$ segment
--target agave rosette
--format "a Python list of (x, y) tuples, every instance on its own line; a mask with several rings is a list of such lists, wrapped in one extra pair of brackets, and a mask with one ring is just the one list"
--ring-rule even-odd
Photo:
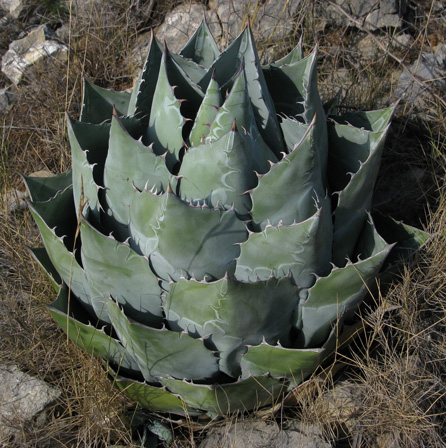
[(87, 351), (103, 358), (116, 374), (115, 382), (130, 396), (152, 411), (167, 413), (216, 416), (270, 404), (282, 393), (301, 383), (334, 351), (343, 320), (353, 314), (379, 275), (401, 254), (415, 249), (426, 240), (426, 233), (389, 219), (379, 218), (387, 238), (380, 237), (371, 214), (372, 196), (392, 109), (329, 116), (319, 98), (316, 76), (316, 51), (304, 57), (299, 46), (280, 61), (261, 67), (249, 27), (221, 55), (204, 21), (180, 53), (174, 55), (152, 38), (145, 67), (132, 93), (108, 91), (86, 82), (80, 121), (68, 118), (68, 132), (72, 153), (72, 170), (49, 179), (25, 178), (32, 199), (31, 208), (46, 247), (32, 251), (52, 280), (59, 295), (49, 311), (74, 342)]

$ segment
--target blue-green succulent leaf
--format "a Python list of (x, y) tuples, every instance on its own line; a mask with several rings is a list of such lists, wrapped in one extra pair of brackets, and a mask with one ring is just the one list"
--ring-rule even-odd
[(62, 280), (59, 274), (52, 263), (47, 253), (46, 249), (44, 247), (40, 248), (35, 248), (29, 249), (32, 256), (37, 262), (49, 279), (56, 293), (59, 293), (62, 282)]
[(82, 322), (73, 316), (79, 315), (83, 320), (85, 312), (77, 306), (75, 297), (70, 294), (67, 287), (64, 283), (56, 300), (48, 307), (50, 313), (54, 319), (75, 344), (88, 353), (101, 358), (113, 364), (114, 368), (122, 368), (135, 373), (139, 371), (137, 364), (121, 344), (115, 339), (111, 337), (103, 330), (95, 327), (88, 323)]
[[(338, 193), (338, 202), (334, 214), (333, 261), (336, 266), (344, 266), (347, 257), (352, 257), (356, 242), (361, 232), (366, 215), (370, 211), (372, 203), (373, 189), (377, 178), (386, 131), (381, 132), (371, 138), (369, 132), (359, 130), (355, 133), (357, 138), (342, 147), (354, 151), (358, 150), (358, 156), (361, 157), (362, 153), (368, 150), (369, 154), (364, 162), (359, 161), (359, 166), (344, 189)], [(330, 132), (330, 141), (333, 152), (332, 157), (337, 158), (336, 150), (342, 146), (342, 132), (346, 125), (335, 125), (335, 132)], [(352, 157), (345, 157), (346, 164), (353, 167), (351, 161)], [(336, 131), (339, 130), (340, 136)]]
[[(191, 275), (200, 280), (208, 276), (212, 278), (222, 278), (226, 272), (232, 274), (235, 270), (235, 259), (239, 254), (240, 250), (237, 244), (241, 243), (246, 239), (247, 233), (244, 223), (238, 219), (233, 210), (224, 211), (203, 207), (194, 207), (184, 202), (170, 192), (158, 196), (145, 191), (138, 194), (133, 203), (130, 211), (131, 217), (130, 225), (132, 237), (136, 248), (143, 254), (150, 257), (153, 268), (157, 275), (165, 280), (173, 279), (177, 280), (184, 274)], [(178, 235), (184, 235), (182, 243), (178, 244)]]
[(283, 140), (276, 114), (276, 110), (267, 86), (255, 46), (251, 30), (247, 27), (238, 37), (216, 60), (200, 83), (201, 87), (205, 89), (209, 83), (214, 71), (217, 80), (220, 86), (227, 84), (240, 69), (244, 64), (249, 96), (256, 119), (259, 130), (263, 138), (274, 153), (278, 156), (283, 149)]
[(193, 338), (185, 333), (179, 333), (164, 329), (155, 329), (129, 320), (123, 313), (115, 302), (109, 300), (106, 305), (114, 327), (121, 341), (138, 364), (146, 380), (151, 382), (154, 378), (166, 376), (166, 372), (174, 378), (182, 378), (186, 377), (195, 380), (211, 379), (218, 371), (218, 360), (214, 353), (206, 348), (202, 340)]
[(47, 177), (22, 176), (32, 201), (37, 202), (42, 202), (47, 201), (54, 197), (58, 192), (64, 190), (72, 184), (72, 173), (70, 169), (66, 172), (58, 175)]
[(192, 146), (196, 146), (200, 145), (205, 137), (209, 134), (211, 125), (214, 121), (219, 109), (222, 104), (222, 100), (220, 90), (217, 81), (213, 78), (212, 78), (207, 88), (205, 96), (198, 111), (193, 127), (189, 136), (189, 140)]
[(148, 145), (153, 144), (153, 150), (158, 155), (164, 155), (167, 151), (166, 158), (166, 163), (169, 169), (172, 169), (179, 159), (179, 153), (184, 145), (182, 134), (183, 125), (185, 121), (180, 110), (180, 103), (174, 94), (173, 88), (169, 83), (166, 66), (166, 53), (164, 53), (161, 63), (150, 114), (148, 126), (144, 135), (143, 142)]
[[(94, 295), (91, 290), (85, 272), (76, 259), (74, 252), (74, 241), (70, 238), (66, 238), (74, 235), (74, 230), (67, 228), (65, 224), (67, 221), (71, 224), (76, 225), (76, 219), (74, 214), (73, 197), (72, 188), (70, 187), (58, 194), (51, 200), (47, 202), (35, 203), (30, 204), (30, 210), (38, 226), (47, 252), (51, 262), (63, 280), (69, 287), (73, 293), (77, 296), (92, 315), (96, 314), (99, 319), (108, 322), (108, 318), (106, 312), (104, 312), (103, 303), (100, 297)], [(71, 215), (71, 219), (67, 218)]]
[(350, 315), (355, 312), (374, 282), (392, 246), (387, 244), (378, 234), (370, 217), (365, 223), (358, 247), (360, 259), (355, 263), (349, 262), (344, 268), (334, 268), (328, 276), (319, 278), (313, 287), (309, 289), (308, 298), (300, 304), (302, 327), (300, 337), (300, 342), (305, 348), (319, 346), (324, 342), (330, 333), (332, 326), (341, 318)]
[(207, 142), (212, 142), (223, 137), (236, 125), (238, 129), (242, 130), (251, 137), (252, 145), (251, 150), (254, 170), (262, 174), (268, 171), (270, 167), (269, 161), (273, 162), (277, 161), (277, 157), (266, 144), (259, 132), (256, 122), (254, 111), (250, 100), (244, 66), (242, 63), (242, 69), (235, 79), (231, 91), (216, 115), (210, 127), (209, 134), (206, 139)]
[(129, 212), (135, 193), (135, 187), (140, 190), (153, 188), (159, 192), (166, 191), (171, 176), (163, 158), (155, 154), (151, 148), (132, 138), (122, 125), (119, 119), (114, 115), (111, 124), (108, 153), (104, 170), (104, 177), (105, 195), (108, 206), (117, 221), (125, 225), (129, 225)]
[(266, 343), (256, 346), (250, 346), (247, 351), (241, 358), (242, 377), (246, 378), (250, 376), (259, 376), (268, 374), (275, 378), (288, 378), (296, 385), (300, 384), (304, 379), (312, 374), (323, 360), (325, 350), (320, 348), (318, 349), (296, 349), (286, 348), (279, 346), (272, 346)]
[[(272, 166), (269, 172), (259, 177), (258, 186), (252, 191), (251, 196), (253, 204), (252, 215), (254, 221), (262, 230), (269, 224), (276, 226), (280, 224), (285, 225), (290, 225), (296, 222), (301, 222), (311, 217), (317, 211), (316, 200), (320, 199), (322, 207), (331, 207), (325, 199), (325, 190), (322, 183), (320, 162), (316, 135), (316, 126), (312, 125), (308, 126), (302, 140), (297, 142), (292, 152), (286, 155), (277, 163)], [(297, 129), (296, 134), (300, 134), (302, 125), (294, 122)]]
[(161, 46), (154, 36), (152, 31), (148, 54), (143, 68), (132, 92), (127, 111), (127, 115), (131, 116), (136, 115), (142, 117), (147, 117), (152, 108), (152, 103), (156, 86), (162, 58), (162, 50)]
[(208, 416), (212, 418), (237, 412), (243, 412), (271, 404), (281, 395), (285, 388), (283, 382), (269, 377), (251, 377), (246, 379), (240, 380), (235, 383), (225, 384), (205, 385), (190, 383), (173, 379), (163, 379), (162, 382), (172, 393), (177, 394), (192, 407), (204, 410)]
[(84, 78), (84, 87), (82, 107), (80, 121), (95, 124), (100, 124), (107, 120), (110, 120), (114, 109), (115, 108), (120, 116), (126, 116), (130, 100), (130, 94), (126, 92), (117, 92), (96, 86)]
[(230, 130), (227, 134), (215, 142), (200, 145), (194, 148), (190, 148), (184, 157), (179, 173), (180, 177), (180, 197), (192, 201), (203, 199), (208, 206), (215, 207), (220, 204), (228, 209), (233, 205), (239, 214), (247, 214), (251, 209), (251, 200), (247, 191), (257, 186), (257, 177), (254, 171), (254, 156), (251, 152), (249, 136), (243, 136), (236, 130)]
[(151, 270), (147, 259), (137, 254), (126, 244), (120, 243), (113, 238), (102, 235), (83, 219), (81, 223), (82, 255), (82, 262), (92, 289), (98, 295), (102, 295), (104, 301), (111, 296), (122, 306), (127, 316), (141, 323), (152, 326), (161, 326), (163, 315), (161, 307), (161, 290), (156, 277)]
[(332, 235), (332, 226), (330, 208), (321, 208), (311, 217), (300, 223), (287, 226), (280, 226), (276, 227), (268, 226), (260, 233), (251, 233), (247, 241), (241, 244), (241, 253), (237, 263), (235, 275), (237, 279), (244, 281), (268, 280), (272, 274), (277, 278), (287, 276), (290, 272), (296, 284), (300, 287), (308, 287), (313, 286), (316, 276), (328, 275), (330, 270)]
[(145, 383), (141, 383), (116, 375), (115, 382), (120, 389), (124, 391), (127, 396), (139, 403), (145, 408), (153, 412), (166, 413), (170, 413), (187, 416), (198, 416), (203, 415), (203, 411), (199, 411), (190, 407), (181, 399), (172, 393), (160, 387), (149, 385)]
[(283, 343), (287, 343), (292, 325), (291, 315), (298, 302), (298, 291), (289, 278), (276, 279), (272, 278), (266, 281), (259, 281), (255, 283), (244, 283), (226, 277), (222, 279), (211, 283), (199, 282), (192, 280), (181, 279), (176, 283), (171, 285), (169, 293), (166, 299), (166, 315), (171, 324), (181, 329), (186, 329), (201, 336), (210, 335), (210, 341), (220, 353), (220, 370), (236, 378), (240, 373), (240, 357), (246, 350), (245, 345), (259, 345), (264, 338), (268, 343), (275, 344), (279, 340)]
[(220, 54), (218, 47), (205, 20), (203, 20), (193, 35), (182, 49), (179, 54), (184, 57), (192, 60), (196, 63), (207, 69), (210, 67)]

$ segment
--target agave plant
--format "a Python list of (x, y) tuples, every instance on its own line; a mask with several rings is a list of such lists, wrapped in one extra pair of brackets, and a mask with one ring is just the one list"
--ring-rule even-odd
[(334, 352), (347, 322), (354, 314), (370, 287), (400, 256), (417, 248), (427, 237), (425, 233), (390, 219), (371, 215), (372, 194), (393, 109), (332, 115), (333, 101), (323, 106), (316, 85), (316, 51), (304, 57), (300, 45), (280, 61), (261, 66), (249, 27), (221, 54), (204, 21), (179, 54), (173, 54), (153, 37), (143, 71), (132, 92), (113, 92), (85, 82), (80, 121), (67, 118), (73, 170), (50, 178), (25, 178), (32, 200), (30, 207), (46, 246), (32, 252), (52, 281), (59, 295), (49, 309), (55, 320), (78, 346), (104, 359), (117, 385), (146, 408), (159, 412), (212, 417), (267, 405), (303, 381)]

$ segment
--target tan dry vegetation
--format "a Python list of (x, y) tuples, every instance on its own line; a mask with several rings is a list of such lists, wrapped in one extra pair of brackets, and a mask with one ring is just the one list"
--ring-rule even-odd
[[(293, 408), (278, 408), (264, 418), (279, 421), (285, 428), (291, 418), (321, 424), (339, 447), (445, 447), (446, 417), (446, 190), (444, 185), (446, 148), (445, 105), (440, 92), (433, 92), (430, 102), (432, 113), (428, 122), (416, 117), (413, 110), (403, 103), (398, 107), (383, 162), (378, 190), (391, 192), (392, 201), (383, 200), (380, 204), (383, 210), (411, 224), (424, 226), (434, 236), (414, 262), (404, 265), (398, 281), (375, 299), (374, 312), (363, 311), (362, 320), (364, 332), (349, 349), (339, 353), (337, 359), (345, 368), (333, 377), (316, 376), (297, 391)], [(37, 231), (27, 210), (0, 214), (0, 359), (2, 363), (12, 363), (60, 388), (63, 394), (49, 412), (50, 417), (44, 428), (24, 427), (20, 447), (108, 447), (114, 444), (130, 446), (135, 439), (131, 426), (133, 405), (112, 386), (100, 362), (84, 354), (66, 339), (45, 311), (44, 304), (54, 299), (53, 291), (25, 248), (39, 246)], [(65, 3), (69, 26), (70, 57), (68, 66), (58, 66), (38, 75), (19, 90), (20, 100), (9, 113), (0, 118), (0, 140), (1, 210), (5, 208), (6, 194), (16, 188), (23, 189), (19, 174), (45, 169), (54, 172), (63, 172), (71, 165), (65, 127), (65, 111), (75, 118), (79, 112), (82, 75), (104, 87), (123, 89), (131, 87), (131, 69), (125, 62), (137, 35), (153, 23), (159, 23), (168, 6), (159, 1), (149, 20), (144, 1), (100, 2), (83, 15), (71, 10), (72, 2)], [(264, 43), (260, 50), (263, 55), (284, 55), (302, 35), (306, 51), (319, 42), (321, 91), (326, 100), (337, 93), (341, 79), (334, 77), (335, 69), (343, 68), (348, 81), (341, 94), (341, 105), (345, 108), (373, 108), (381, 105), (385, 95), (390, 95), (395, 87), (391, 74), (397, 69), (402, 71), (424, 51), (444, 39), (444, 26), (432, 15), (432, 1), (418, 2), (416, 27), (412, 29), (413, 42), (407, 49), (393, 46), (389, 32), (372, 33), (379, 49), (371, 59), (360, 61), (352, 49), (354, 41), (369, 34), (356, 29), (323, 27), (315, 11), (316, 2), (308, 1), (303, 4), (296, 22), (296, 34), (289, 41)], [(347, 379), (354, 383), (362, 403), (348, 423), (341, 415), (327, 408), (326, 397), (336, 383)], [(176, 438), (170, 445), (177, 447), (197, 446), (208, 427), (193, 432), (196, 425), (186, 425), (175, 430)], [(414, 169), (421, 175), (413, 180)]]

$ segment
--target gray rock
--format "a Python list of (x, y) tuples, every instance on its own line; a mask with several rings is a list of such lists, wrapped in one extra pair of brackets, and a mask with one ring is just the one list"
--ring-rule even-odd
[(166, 15), (164, 22), (160, 25), (156, 31), (156, 36), (161, 42), (165, 41), (169, 49), (174, 52), (178, 52), (186, 43), (193, 34), (205, 15), (208, 24), (215, 39), (218, 43), (221, 37), (221, 28), (218, 17), (215, 12), (207, 10), (203, 4), (191, 3), (184, 3), (175, 8)]
[(13, 104), (17, 101), (18, 97), (18, 93), (15, 90), (13, 86), (8, 86), (8, 87), (0, 89), (0, 112), (3, 113), (7, 112), (12, 108)]
[(26, 6), (24, 0), (0, 0), (0, 8), (12, 17), (14, 18), (18, 18)]
[(9, 49), (2, 59), (2, 72), (16, 85), (20, 83), (24, 77), (31, 75), (33, 68), (40, 67), (45, 67), (56, 61), (62, 62), (66, 62), (68, 55), (68, 50), (66, 46), (52, 39), (46, 27), (42, 25), (32, 31), (25, 37), (10, 44)]
[[(382, 0), (378, 1), (374, 0), (334, 0), (335, 3), (340, 6), (349, 14), (361, 20), (361, 26), (367, 26), (371, 28), (399, 27), (401, 25), (403, 16), (407, 10), (408, 0)], [(351, 20), (334, 6), (330, 5), (322, 9), (322, 13), (329, 23), (339, 26), (358, 26), (357, 24), (350, 21)]]
[(428, 89), (435, 92), (439, 88), (446, 88), (446, 72), (443, 64), (439, 64), (440, 61), (444, 63), (444, 56), (440, 50), (439, 54), (427, 53), (422, 53), (420, 58), (407, 68), (419, 81), (417, 82), (410, 74), (405, 71), (401, 74), (395, 94), (396, 98), (401, 98), (405, 100), (409, 103), (423, 109), (426, 105), (426, 100), (429, 95)]
[(0, 367), (0, 441), (6, 442), (11, 437), (19, 436), (21, 427), (26, 424), (43, 425), (46, 420), (45, 409), (59, 397), (60, 391), (40, 380), (22, 372), (16, 366)]
[(267, 423), (263, 421), (259, 421), (247, 420), (247, 421), (236, 423), (229, 423), (225, 426), (211, 431), (201, 443), (198, 448), (258, 448), (262, 447), (275, 448), (329, 448), (333, 446), (324, 439), (322, 429), (315, 425), (305, 425), (297, 423), (291, 428), (282, 431), (276, 423)]
[(247, 23), (248, 15), (251, 21), (251, 25), (258, 41), (264, 41), (273, 42), (282, 39), (288, 34), (293, 31), (295, 25), (294, 18), (297, 14), (301, 6), (301, 0), (268, 0), (261, 2), (254, 2), (247, 0), (243, 0), (235, 2), (229, 2), (226, 0), (210, 0), (209, 6), (216, 11), (223, 27), (223, 44), (228, 45), (240, 32)]

